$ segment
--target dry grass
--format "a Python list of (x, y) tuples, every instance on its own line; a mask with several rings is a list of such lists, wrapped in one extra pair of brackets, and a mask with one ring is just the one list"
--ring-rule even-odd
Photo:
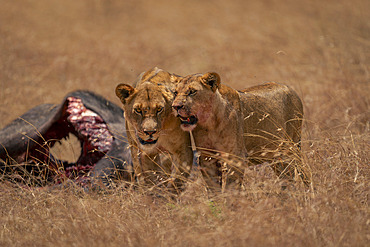
[(370, 168), (369, 81), (370, 51), (369, 0), (341, 1), (237, 1), (114, 1), (58, 1), (54, 0), (22, 1), (1, 1), (0, 16), (0, 128), (33, 106), (42, 103), (59, 103), (67, 92), (77, 89), (90, 89), (119, 104), (114, 94), (114, 88), (120, 81), (131, 82), (141, 72), (155, 66), (183, 75), (199, 72), (217, 71), (225, 83), (240, 89), (270, 80), (286, 83), (294, 88), (303, 99), (305, 108), (305, 121), (303, 133), (304, 164), (313, 172), (313, 191), (292, 182), (285, 190), (281, 190), (281, 181), (259, 171), (251, 172), (246, 191), (208, 194), (196, 182), (179, 198), (139, 191), (124, 190), (119, 187), (105, 194), (85, 193), (74, 187), (50, 191), (20, 188), (4, 181), (0, 182), (1, 211), (0, 218), (0, 246), (7, 246), (174, 246), (367, 246), (370, 240), (369, 193)]

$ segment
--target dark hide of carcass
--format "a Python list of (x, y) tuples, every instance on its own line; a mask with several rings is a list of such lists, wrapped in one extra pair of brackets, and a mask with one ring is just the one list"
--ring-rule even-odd
[[(132, 166), (131, 155), (126, 135), (125, 122), (122, 109), (104, 98), (89, 91), (76, 91), (68, 94), (60, 105), (46, 104), (37, 106), (16, 119), (0, 131), (0, 170), (4, 176), (14, 174), (31, 175), (41, 178), (38, 185), (42, 185), (46, 182), (59, 184), (66, 180), (73, 180), (84, 186), (94, 184), (101, 184), (108, 185), (116, 178), (132, 181)], [(56, 142), (67, 137), (71, 134), (75, 135), (81, 143), (81, 155), (75, 163), (71, 163), (55, 159), (49, 152)]]

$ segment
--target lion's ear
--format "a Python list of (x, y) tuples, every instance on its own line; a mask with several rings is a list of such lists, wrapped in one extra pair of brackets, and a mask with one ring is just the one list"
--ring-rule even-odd
[(134, 93), (135, 93), (136, 89), (131, 86), (127, 84), (119, 84), (116, 88), (116, 90), (115, 91), (117, 96), (121, 101), (124, 105), (126, 103), (126, 99)]
[(178, 83), (182, 77), (178, 75), (174, 74), (170, 74), (170, 81), (173, 83)]
[(211, 88), (211, 89), (214, 93), (220, 85), (221, 81), (220, 77), (217, 73), (213, 72), (210, 72), (205, 74), (200, 78), (203, 80), (201, 80), (203, 84)]

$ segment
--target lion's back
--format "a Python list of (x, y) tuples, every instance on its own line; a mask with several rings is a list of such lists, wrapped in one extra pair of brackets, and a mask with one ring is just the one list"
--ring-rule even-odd
[(296, 92), (287, 85), (280, 84), (273, 82), (270, 82), (248, 88), (240, 92), (241, 106), (243, 111), (246, 148), (248, 150), (267, 145), (273, 146), (278, 144), (276, 141), (281, 139), (285, 141), (288, 140), (296, 143), (300, 142), (303, 112), (303, 104)]

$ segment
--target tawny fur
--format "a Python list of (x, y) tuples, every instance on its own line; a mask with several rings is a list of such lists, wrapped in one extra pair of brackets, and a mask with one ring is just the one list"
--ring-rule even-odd
[[(151, 182), (158, 182), (157, 176), (161, 179), (173, 178), (179, 175), (184, 175), (189, 172), (192, 164), (192, 154), (190, 146), (189, 134), (180, 130), (180, 121), (172, 114), (171, 107), (173, 100), (173, 95), (171, 91), (180, 77), (156, 68), (142, 74), (135, 84), (135, 88), (127, 84), (119, 84), (116, 89), (116, 93), (123, 104), (123, 108), (125, 113), (127, 134), (133, 155), (134, 171), (139, 181), (145, 179)], [(158, 156), (163, 153), (167, 153), (171, 154), (172, 162), (160, 162)], [(144, 141), (155, 139), (158, 141), (154, 144), (144, 144), (140, 143), (139, 138)]]
[[(196, 125), (182, 124), (182, 128), (188, 131), (192, 129), (197, 147), (201, 150), (213, 150), (222, 154), (229, 153), (233, 158), (238, 157), (243, 160), (249, 154), (249, 160), (255, 163), (271, 162), (276, 158), (287, 154), (288, 149), (291, 155), (293, 149), (299, 150), (303, 112), (302, 102), (296, 93), (287, 86), (271, 82), (250, 88), (240, 92), (222, 84), (219, 75), (215, 73), (190, 75), (180, 80), (176, 87), (175, 93), (176, 95), (173, 105), (176, 115), (186, 119), (192, 116), (196, 116), (198, 120)], [(274, 164), (275, 171), (280, 175), (285, 168)]]
[(278, 151), (282, 152), (281, 147), (289, 145), (295, 145), (298, 150), (300, 146), (303, 112), (303, 105), (298, 95), (290, 87), (272, 82), (252, 87), (242, 91), (240, 97), (243, 106), (244, 126), (244, 132), (245, 146), (252, 159), (263, 161), (271, 159)]

